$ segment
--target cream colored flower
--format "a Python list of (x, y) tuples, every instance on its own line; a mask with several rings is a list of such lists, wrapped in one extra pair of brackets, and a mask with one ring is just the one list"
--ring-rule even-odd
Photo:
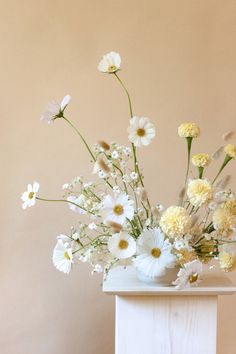
[(119, 54), (115, 52), (112, 51), (104, 55), (100, 62), (98, 66), (98, 70), (101, 72), (106, 73), (114, 73), (120, 69), (121, 63), (121, 59)]
[(197, 286), (201, 280), (201, 274), (203, 269), (202, 264), (199, 260), (194, 260), (190, 262), (185, 264), (183, 268), (181, 268), (178, 274), (178, 278), (172, 284), (177, 286), (175, 287), (180, 290), (186, 288), (194, 286)]
[(60, 239), (58, 240), (53, 252), (53, 263), (54, 265), (58, 270), (67, 274), (69, 274), (71, 267), (73, 261), (72, 248), (69, 248), (69, 244), (67, 243), (63, 243), (63, 241), (64, 240)]
[(229, 199), (221, 205), (221, 209), (222, 208), (229, 211), (232, 215), (236, 216), (236, 198), (231, 198)]
[(160, 225), (164, 233), (168, 236), (177, 238), (182, 236), (187, 233), (190, 229), (191, 225), (191, 219), (188, 213), (185, 208), (178, 206), (171, 206), (164, 212), (160, 220)]
[(236, 157), (236, 145), (230, 144), (229, 144), (225, 146), (224, 150), (227, 155), (231, 158), (235, 159)]
[(102, 201), (102, 205), (101, 212), (105, 223), (114, 222), (123, 225), (126, 220), (127, 219), (132, 220), (134, 215), (134, 209), (133, 204), (134, 204), (133, 200), (130, 200), (128, 195), (127, 195), (123, 193), (122, 194), (114, 195), (114, 197), (110, 196), (111, 195), (106, 195)]
[(133, 237), (128, 234), (127, 232), (121, 232), (113, 235), (109, 240), (108, 244), (108, 248), (111, 254), (116, 258), (120, 259), (124, 259), (132, 257), (136, 252), (136, 243)]
[(230, 236), (236, 226), (236, 217), (230, 213), (227, 209), (219, 208), (214, 211), (212, 218), (213, 225), (215, 230), (216, 230), (223, 236)]
[(206, 204), (212, 200), (213, 196), (213, 191), (211, 183), (205, 179), (195, 179), (189, 181), (187, 189), (187, 195), (190, 203), (195, 207), (200, 207), (205, 204)]
[(192, 160), (193, 165), (197, 167), (205, 167), (209, 165), (211, 161), (211, 159), (209, 155), (209, 154), (204, 153), (201, 153), (193, 155)]
[(27, 191), (22, 194), (21, 198), (23, 202), (22, 207), (24, 209), (26, 209), (28, 207), (34, 206), (36, 202), (36, 200), (37, 194), (39, 190), (39, 183), (37, 182), (35, 182), (31, 185), (32, 184), (28, 184)]
[(191, 137), (192, 138), (197, 138), (200, 134), (200, 130), (198, 126), (194, 123), (188, 122), (184, 123), (182, 123), (178, 128), (178, 133), (180, 137), (187, 138)]
[(128, 137), (131, 142), (137, 147), (144, 146), (146, 146), (150, 144), (152, 139), (155, 137), (155, 129), (154, 125), (150, 122), (149, 118), (143, 117), (134, 117), (130, 119), (130, 125), (128, 129), (129, 136)]
[(236, 267), (236, 248), (235, 244), (230, 244), (232, 245), (227, 244), (229, 245), (223, 245), (219, 253), (219, 263), (220, 267), (223, 271), (228, 272), (233, 271)]

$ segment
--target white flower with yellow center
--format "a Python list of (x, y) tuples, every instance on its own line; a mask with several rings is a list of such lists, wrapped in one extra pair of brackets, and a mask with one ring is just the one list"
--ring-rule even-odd
[(225, 146), (224, 150), (227, 155), (231, 158), (235, 159), (236, 157), (236, 145), (230, 144), (229, 144)]
[(187, 138), (197, 138), (200, 134), (200, 130), (196, 123), (188, 122), (184, 123), (182, 123), (178, 128), (178, 133), (180, 137)]
[[(82, 209), (84, 206), (85, 208), (86, 197), (82, 194), (78, 196), (72, 195), (68, 196), (67, 199), (69, 207), (72, 211), (82, 214), (84, 214), (87, 212), (83, 209)], [(83, 207), (81, 208), (79, 207)]]
[(164, 275), (166, 271), (166, 268), (173, 268), (176, 263), (176, 257), (172, 253), (172, 247), (168, 239), (165, 239), (165, 236), (159, 228), (144, 230), (138, 239), (137, 244), (137, 251), (138, 255), (134, 262), (136, 269), (142, 274), (150, 278), (153, 278)]
[(42, 114), (41, 119), (49, 124), (53, 122), (56, 119), (62, 117), (65, 109), (71, 100), (71, 96), (70, 95), (66, 95), (62, 100), (60, 103), (53, 101), (49, 102), (46, 108), (44, 113)]
[(123, 193), (118, 195), (115, 194), (113, 198), (111, 195), (106, 195), (102, 201), (101, 212), (104, 219), (104, 223), (114, 222), (123, 225), (126, 219), (132, 220), (134, 215), (134, 206), (133, 208), (134, 201), (129, 199), (129, 196)]
[(182, 207), (178, 206), (170, 206), (172, 207), (167, 208), (162, 215), (160, 220), (160, 224), (161, 228), (166, 235), (170, 237), (174, 237), (177, 238), (181, 237), (189, 232), (191, 225), (191, 219), (186, 209)]
[(203, 270), (203, 267), (201, 262), (197, 260), (193, 260), (193, 261), (186, 263), (183, 268), (182, 267), (178, 273), (177, 278), (173, 283), (173, 285), (175, 285), (177, 289), (182, 290), (180, 289), (188, 288), (193, 286), (197, 286), (201, 281), (201, 274)]
[(216, 229), (220, 235), (225, 236), (230, 236), (236, 227), (236, 218), (229, 210), (221, 208), (219, 208), (215, 210), (212, 216), (212, 220), (215, 231)]
[(71, 270), (71, 266), (73, 262), (72, 248), (69, 248), (69, 243), (63, 243), (63, 241), (64, 240), (60, 239), (58, 240), (53, 252), (53, 258), (52, 256), (54, 266), (60, 271), (64, 273), (69, 274), (70, 270)]
[(134, 117), (130, 119), (130, 125), (128, 129), (129, 136), (128, 137), (131, 142), (137, 147), (144, 146), (146, 146), (150, 144), (152, 139), (155, 137), (155, 129), (154, 125), (150, 122), (149, 118), (143, 117)]
[(194, 166), (199, 167), (203, 167), (203, 168), (209, 165), (211, 161), (211, 156), (210, 158), (209, 154), (203, 153), (198, 153), (200, 154), (196, 154), (192, 156), (192, 162)]
[(38, 182), (34, 182), (33, 185), (29, 184), (28, 183), (27, 191), (22, 194), (21, 198), (23, 202), (22, 207), (24, 209), (26, 209), (28, 207), (34, 206), (36, 202), (37, 193), (38, 193), (40, 187)]
[(133, 237), (128, 234), (129, 233), (123, 232), (122, 232), (114, 234), (109, 240), (108, 243), (108, 248), (111, 254), (116, 258), (120, 259), (124, 259), (132, 257), (136, 252), (136, 243)]
[(200, 207), (205, 204), (209, 203), (212, 200), (213, 196), (213, 189), (211, 183), (205, 179), (195, 179), (189, 181), (187, 189), (187, 195), (190, 203), (195, 207)]
[(119, 54), (113, 51), (111, 51), (103, 56), (103, 57), (99, 63), (98, 68), (99, 71), (105, 73), (113, 73), (117, 72), (120, 68), (121, 64), (121, 58)]

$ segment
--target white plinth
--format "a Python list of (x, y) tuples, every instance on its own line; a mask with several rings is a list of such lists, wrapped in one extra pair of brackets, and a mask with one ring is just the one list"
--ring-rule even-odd
[(236, 292), (236, 287), (234, 287), (227, 277), (213, 273), (209, 273), (199, 287), (179, 291), (172, 287), (160, 287), (143, 283), (136, 278), (135, 271), (132, 267), (123, 268), (117, 267), (112, 270), (103, 285), (103, 291), (107, 293), (116, 295), (116, 354), (216, 354), (217, 314), (217, 299), (218, 295), (229, 295)]

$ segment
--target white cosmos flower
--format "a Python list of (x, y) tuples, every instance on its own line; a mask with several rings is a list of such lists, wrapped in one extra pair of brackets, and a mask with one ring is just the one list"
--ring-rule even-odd
[(139, 117), (141, 118), (135, 116), (135, 117), (131, 118), (130, 121), (130, 126), (128, 127), (129, 139), (136, 147), (145, 146), (149, 145), (151, 141), (155, 136), (155, 129), (154, 125), (150, 122), (149, 118), (143, 117)]
[(182, 267), (178, 273), (177, 278), (172, 284), (177, 286), (175, 287), (180, 290), (180, 289), (187, 288), (189, 287), (198, 285), (201, 280), (200, 276), (203, 270), (203, 267), (201, 262), (197, 260), (192, 260), (194, 261), (189, 262), (184, 265), (184, 269)]
[(126, 219), (132, 220), (134, 215), (134, 208), (133, 206), (134, 202), (133, 200), (129, 200), (129, 196), (123, 193), (121, 194), (115, 194), (113, 198), (111, 195), (106, 195), (102, 201), (102, 205), (101, 209), (102, 215), (104, 219), (104, 223), (113, 222), (123, 225)]
[(67, 243), (63, 243), (63, 241), (64, 240), (60, 239), (58, 240), (53, 252), (53, 263), (54, 265), (58, 270), (67, 274), (70, 272), (73, 261), (72, 248), (67, 247), (70, 245)]
[(98, 70), (101, 72), (106, 73), (114, 73), (120, 69), (121, 63), (121, 58), (119, 54), (115, 52), (112, 51), (112, 52), (105, 54), (101, 60), (98, 66)]
[(42, 120), (50, 124), (51, 123), (57, 118), (63, 117), (62, 116), (63, 114), (65, 109), (71, 100), (71, 96), (70, 95), (66, 95), (62, 100), (61, 103), (54, 101), (49, 102), (44, 112), (41, 117), (41, 121)]
[(78, 206), (84, 207), (84, 205), (86, 201), (86, 197), (82, 194), (77, 197), (77, 196), (72, 195), (67, 198), (68, 201), (76, 204), (68, 203), (70, 209), (81, 214), (85, 214), (86, 212), (86, 211), (79, 207), (74, 204), (80, 205)]
[(115, 257), (119, 259), (125, 259), (131, 257), (135, 254), (136, 250), (136, 243), (133, 237), (128, 234), (129, 233), (123, 232), (122, 232), (114, 234), (109, 240), (108, 243), (108, 248), (111, 254)]
[(22, 201), (23, 201), (22, 208), (25, 209), (28, 207), (34, 206), (36, 202), (37, 193), (38, 193), (40, 187), (38, 182), (34, 182), (33, 185), (29, 184), (28, 183), (27, 191), (24, 192), (21, 197)]
[(171, 253), (172, 247), (168, 239), (166, 239), (160, 228), (155, 228), (143, 231), (138, 239), (137, 244), (137, 249), (138, 257), (134, 260), (134, 264), (138, 271), (148, 277), (153, 278), (164, 275), (166, 268), (172, 268), (176, 265), (176, 260), (175, 256)]

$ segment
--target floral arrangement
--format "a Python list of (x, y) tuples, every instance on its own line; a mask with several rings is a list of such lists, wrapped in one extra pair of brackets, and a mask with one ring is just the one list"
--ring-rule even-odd
[[(213, 260), (217, 260), (221, 269), (227, 272), (236, 269), (235, 231), (236, 227), (236, 196), (228, 187), (229, 175), (219, 181), (219, 176), (230, 161), (236, 158), (236, 145), (227, 143), (219, 148), (213, 156), (206, 153), (201, 153), (191, 156), (192, 143), (200, 136), (200, 128), (194, 123), (188, 122), (180, 125), (177, 134), (187, 142), (187, 169), (184, 183), (177, 202), (165, 209), (161, 204), (151, 205), (147, 191), (144, 185), (144, 177), (137, 156), (138, 150), (150, 144), (156, 135), (155, 128), (147, 117), (134, 116), (130, 95), (119, 75), (121, 60), (119, 53), (111, 52), (103, 56), (98, 66), (98, 71), (109, 74), (117, 79), (128, 99), (130, 119), (128, 129), (128, 138), (131, 144), (127, 146), (99, 141), (92, 149), (81, 133), (69, 119), (66, 114), (71, 97), (66, 94), (61, 103), (50, 102), (41, 119), (50, 124), (60, 119), (69, 124), (78, 135), (88, 152), (92, 163), (92, 171), (95, 182), (87, 182), (81, 177), (77, 177), (71, 182), (63, 185), (63, 199), (49, 199), (39, 196), (39, 183), (29, 184), (26, 192), (22, 193), (23, 208), (31, 207), (38, 201), (66, 202), (72, 211), (82, 215), (87, 222), (81, 222), (66, 235), (59, 235), (53, 253), (53, 264), (58, 270), (68, 274), (74, 264), (80, 261), (92, 264), (92, 272), (103, 272), (107, 274), (112, 266), (132, 264), (143, 274), (149, 278), (162, 277), (169, 268), (179, 267), (177, 278), (173, 283), (178, 289), (196, 285), (200, 282), (203, 264), (209, 264)], [(205, 177), (205, 172), (211, 161), (219, 159), (223, 154), (224, 157), (216, 176), (212, 182)], [(195, 177), (189, 179), (190, 163), (195, 169)], [(230, 132), (223, 136), (224, 141), (228, 141), (234, 133)]]

